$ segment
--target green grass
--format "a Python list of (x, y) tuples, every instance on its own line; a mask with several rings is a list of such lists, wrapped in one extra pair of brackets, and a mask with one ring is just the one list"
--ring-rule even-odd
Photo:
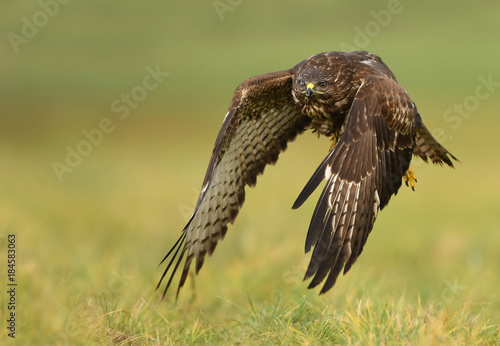
[[(227, 317), (219, 318), (210, 314), (210, 310), (200, 309), (199, 304), (191, 304), (162, 313), (149, 302), (142, 300), (129, 307), (111, 305), (106, 297), (98, 297), (96, 301), (87, 303), (85, 312), (92, 324), (80, 332), (86, 332), (86, 342), (100, 340), (123, 344), (270, 344), (329, 344), (333, 343), (352, 344), (403, 344), (407, 343), (430, 344), (493, 344), (498, 341), (498, 327), (486, 320), (471, 306), (462, 306), (450, 308), (437, 303), (422, 306), (420, 301), (414, 306), (409, 306), (405, 298), (389, 301), (383, 304), (376, 304), (366, 297), (354, 299), (347, 296), (346, 302), (336, 308), (316, 302), (312, 304), (307, 296), (293, 300), (285, 301), (281, 293), (271, 301), (255, 302), (249, 297), (245, 306), (238, 306), (224, 299), (222, 305)], [(83, 340), (77, 331), (73, 336), (70, 322), (68, 322), (68, 341)]]
[[(131, 121), (112, 134), (60, 184), (49, 166), (65, 147), (59, 143), (46, 143), (29, 153), (23, 146), (3, 147), (2, 162), (15, 169), (17, 179), (10, 181), (6, 171), (2, 171), (4, 201), (2, 220), (2, 252), (5, 247), (6, 234), (14, 232), (18, 236), (19, 340), (45, 340), (60, 344), (74, 343), (165, 344), (308, 344), (329, 343), (494, 344), (499, 342), (500, 301), (497, 294), (500, 235), (498, 231), (498, 185), (466, 184), (478, 173), (487, 181), (494, 181), (495, 173), (483, 157), (477, 157), (467, 143), (451, 141), (449, 147), (462, 161), (455, 170), (416, 164), (419, 181), (415, 193), (404, 187), (380, 215), (360, 259), (328, 294), (318, 297), (317, 290), (308, 291), (302, 279), (309, 256), (302, 253), (305, 233), (317, 194), (299, 210), (291, 211), (291, 204), (328, 147), (328, 142), (306, 133), (293, 143), (275, 167), (268, 167), (255, 188), (248, 191), (245, 207), (212, 258), (208, 259), (198, 278), (190, 278), (175, 305), (173, 290), (162, 302), (154, 287), (163, 269), (156, 266), (176, 239), (186, 220), (211, 150), (210, 145), (217, 131), (218, 124), (196, 127), (190, 135), (184, 122), (166, 122), (159, 117)], [(481, 137), (473, 128), (470, 133), (481, 147), (489, 145), (490, 138)], [(166, 128), (179, 135), (163, 136)], [(1, 311), (5, 311), (6, 296), (2, 295)], [(181, 152), (175, 145), (179, 140), (184, 144)], [(140, 134), (141, 143), (133, 139)], [(460, 189), (460, 198), (453, 192)]]
[[(193, 207), (214, 142), (234, 89), (241, 81), (253, 75), (289, 67), (313, 53), (338, 49), (341, 42), (352, 42), (356, 27), (362, 28), (372, 17), (369, 11), (387, 9), (387, 0), (368, 5), (333, 2), (241, 3), (220, 22), (211, 2), (196, 5), (179, 2), (157, 5), (126, 1), (112, 5), (92, 1), (70, 2), (16, 55), (5, 39), (2, 44), (0, 126), (0, 244), (1, 274), (0, 319), (7, 320), (6, 263), (7, 234), (17, 234), (17, 341), (21, 344), (324, 344), (500, 344), (499, 250), (500, 198), (498, 147), (498, 90), (494, 92), (457, 126), (443, 118), (444, 112), (474, 94), (479, 75), (500, 81), (498, 45), (498, 5), (483, 7), (401, 1), (405, 9), (364, 48), (381, 55), (416, 102), (429, 130), (443, 129), (439, 139), (461, 160), (454, 170), (413, 162), (418, 181), (415, 193), (404, 186), (379, 216), (361, 257), (329, 293), (319, 296), (302, 280), (310, 255), (302, 253), (306, 232), (318, 191), (298, 211), (289, 208), (331, 144), (308, 133), (293, 142), (275, 167), (267, 167), (256, 188), (247, 190), (246, 204), (228, 234), (196, 278), (190, 277), (175, 304), (175, 288), (163, 299), (154, 289), (164, 268), (157, 265), (179, 235)], [(111, 118), (116, 128), (60, 182), (51, 163), (65, 161), (67, 145), (74, 148), (85, 138), (81, 131), (95, 129), (103, 118)], [(141, 83), (147, 66), (158, 65), (171, 74), (123, 121), (109, 108), (114, 100)], [(2, 33), (19, 32), (23, 16), (31, 17), (40, 8), (34, 3), (11, 3), (2, 14)], [(8, 340), (6, 329), (1, 329), (0, 342)]]

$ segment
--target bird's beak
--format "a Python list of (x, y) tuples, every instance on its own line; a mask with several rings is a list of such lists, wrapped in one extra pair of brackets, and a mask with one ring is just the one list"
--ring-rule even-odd
[(314, 90), (314, 86), (315, 88), (314, 84), (310, 83), (305, 87), (307, 87), (306, 94), (306, 95), (308, 99), (313, 95), (315, 91)]

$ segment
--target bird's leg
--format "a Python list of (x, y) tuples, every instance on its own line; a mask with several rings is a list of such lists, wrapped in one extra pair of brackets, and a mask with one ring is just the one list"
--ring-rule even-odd
[(338, 137), (337, 136), (333, 136), (332, 141), (331, 147), (330, 147), (329, 151), (332, 151), (333, 147), (334, 148), (338, 141)]
[(417, 178), (411, 166), (410, 166), (403, 177), (405, 182), (406, 186), (411, 186), (412, 190), (415, 191), (415, 183), (417, 182)]

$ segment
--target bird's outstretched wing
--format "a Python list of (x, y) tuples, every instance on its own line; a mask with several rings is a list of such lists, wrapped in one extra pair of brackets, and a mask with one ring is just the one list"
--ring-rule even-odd
[(165, 295), (183, 258), (185, 258), (177, 293), (184, 284), (190, 268), (191, 262), (195, 260), (196, 274), (201, 269), (206, 254), (212, 255), (219, 240), (224, 238), (229, 223), (234, 221), (244, 201), (246, 185), (254, 186), (258, 175), (262, 173), (267, 164), (273, 164), (277, 161), (279, 153), (285, 150), (288, 142), (307, 129), (311, 119), (302, 114), (295, 104), (292, 94), (292, 70), (266, 74), (248, 79), (237, 88), (232, 99), (230, 107), (216, 141), (199, 197), (194, 212), (177, 242), (164, 258), (162, 263), (171, 257), (157, 287), (157, 289), (167, 274), (172, 270), (163, 294)]
[(361, 253), (378, 213), (388, 202), (391, 196), (396, 193), (401, 185), (402, 178), (409, 166), (414, 142), (414, 131), (416, 110), (409, 96), (395, 80), (383, 77), (369, 76), (364, 79), (357, 93), (346, 119), (345, 130), (339, 141), (320, 165), (295, 202), (293, 208), (298, 208), (325, 178), (327, 182), (314, 211), (307, 235), (305, 247), (307, 253), (314, 244), (313, 254), (304, 279), (314, 276), (308, 288), (315, 287), (327, 277), (326, 281), (320, 293), (324, 293), (332, 287), (343, 267), (345, 274)]

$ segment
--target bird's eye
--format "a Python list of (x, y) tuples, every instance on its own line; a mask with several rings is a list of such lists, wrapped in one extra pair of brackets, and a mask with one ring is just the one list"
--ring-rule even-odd
[(301, 87), (305, 87), (305, 83), (304, 80), (300, 79), (302, 80), (299, 80), (299, 83)]
[(328, 82), (325, 80), (320, 81), (318, 82), (318, 86), (323, 87), (323, 88), (327, 86)]

